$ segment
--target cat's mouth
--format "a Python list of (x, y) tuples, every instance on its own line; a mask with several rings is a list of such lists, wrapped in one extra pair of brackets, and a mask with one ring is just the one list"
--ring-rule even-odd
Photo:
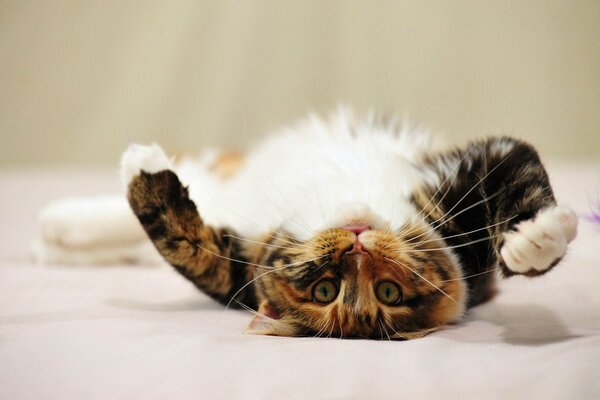
[(361, 233), (372, 229), (372, 227), (368, 225), (358, 224), (351, 224), (341, 227), (346, 230), (348, 230), (354, 233), (358, 236)]

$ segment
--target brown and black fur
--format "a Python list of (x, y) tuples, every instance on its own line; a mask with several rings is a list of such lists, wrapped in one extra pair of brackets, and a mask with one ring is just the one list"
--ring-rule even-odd
[[(229, 237), (227, 229), (217, 229), (204, 225), (195, 204), (189, 198), (187, 188), (183, 187), (175, 174), (170, 169), (152, 174), (143, 172), (132, 180), (128, 189), (128, 199), (132, 209), (155, 246), (163, 257), (179, 272), (201, 290), (222, 303), (227, 303), (236, 292), (251, 279), (252, 271), (245, 266), (246, 259), (238, 242)], [(256, 298), (253, 285), (238, 293), (237, 300), (251, 307), (256, 307)]]
[[(516, 274), (505, 266), (499, 252), (502, 246), (502, 233), (512, 229), (517, 223), (531, 218), (540, 210), (556, 204), (547, 174), (535, 149), (527, 143), (506, 137), (473, 142), (466, 148), (435, 156), (425, 161), (427, 165), (437, 170), (444, 184), (440, 187), (425, 186), (413, 196), (413, 201), (420, 207), (427, 207), (428, 220), (438, 226), (438, 230), (460, 258), (464, 275), (473, 277), (466, 280), (469, 290), (469, 306), (477, 305), (489, 299), (494, 293), (494, 273), (484, 273), (497, 267), (505, 277)], [(455, 166), (450, 174), (443, 172), (440, 164)], [(539, 275), (548, 271), (531, 270), (527, 275)], [(494, 226), (467, 235), (463, 234), (490, 225)], [(467, 246), (463, 244), (478, 241)]]
[[(285, 232), (268, 232), (261, 243), (240, 240), (231, 229), (218, 229), (204, 224), (195, 205), (175, 174), (167, 170), (151, 174), (142, 172), (131, 181), (128, 191), (130, 205), (155, 246), (169, 263), (201, 290), (223, 304), (247, 307), (258, 311), (264, 323), (253, 331), (270, 334), (381, 338), (409, 338), (422, 336), (454, 320), (462, 313), (464, 305), (473, 306), (489, 299), (493, 293), (493, 269), (499, 268), (506, 277), (514, 274), (504, 266), (500, 253), (502, 234), (520, 221), (531, 218), (538, 211), (556, 203), (546, 173), (535, 150), (526, 143), (508, 137), (471, 143), (467, 148), (429, 157), (422, 161), (421, 168), (439, 175), (439, 185), (424, 185), (414, 192), (412, 200), (420, 212), (421, 219), (410, 222), (399, 231), (373, 231), (370, 235), (368, 253), (353, 248), (356, 238), (353, 232), (335, 227), (319, 233), (309, 241), (298, 241)], [(402, 290), (403, 303), (392, 307), (378, 304), (373, 295), (373, 283), (386, 279), (396, 281)], [(326, 305), (314, 303), (311, 293), (315, 283), (326, 277), (338, 283), (339, 294), (335, 301)]]

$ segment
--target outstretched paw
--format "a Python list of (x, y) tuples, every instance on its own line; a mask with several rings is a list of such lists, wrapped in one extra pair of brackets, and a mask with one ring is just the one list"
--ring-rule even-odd
[(554, 265), (566, 252), (567, 244), (575, 238), (577, 231), (577, 216), (572, 210), (566, 207), (557, 206), (540, 211), (533, 219), (524, 221), (515, 226), (515, 231), (504, 233), (504, 244), (500, 252), (507, 268), (516, 273), (541, 272), (545, 271)]
[(156, 144), (148, 145), (131, 144), (124, 153), (121, 159), (121, 178), (124, 185), (127, 186), (133, 178), (139, 175), (141, 171), (149, 173), (155, 173), (164, 170), (172, 169), (172, 163), (160, 146)]

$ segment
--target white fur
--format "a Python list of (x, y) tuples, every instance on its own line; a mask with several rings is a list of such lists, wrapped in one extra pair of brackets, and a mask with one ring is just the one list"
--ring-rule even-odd
[(524, 273), (534, 269), (538, 271), (543, 271), (549, 268), (555, 260), (563, 256), (566, 252), (567, 244), (575, 238), (577, 230), (577, 216), (573, 211), (565, 207), (557, 206), (539, 212), (534, 219), (528, 220), (518, 224), (515, 231), (504, 234), (505, 242), (500, 253), (507, 267), (518, 273)]
[[(41, 229), (41, 235), (32, 245), (32, 254), (37, 261), (45, 263), (81, 264), (105, 264), (129, 261), (155, 264), (161, 262), (159, 254), (148, 241), (145, 233), (130, 209), (125, 196), (105, 196), (90, 198), (73, 198), (61, 200), (46, 206), (41, 212), (39, 218)], [(159, 145), (143, 146), (132, 144), (123, 155), (121, 161), (121, 178), (125, 186), (142, 171), (153, 173), (168, 169), (173, 169), (173, 165)]]
[[(418, 213), (408, 199), (415, 187), (425, 181), (436, 185), (439, 176), (413, 166), (421, 157), (432, 150), (428, 135), (393, 123), (384, 126), (372, 116), (358, 122), (349, 110), (341, 109), (326, 121), (315, 116), (311, 116), (295, 126), (276, 132), (251, 152), (238, 173), (226, 181), (219, 180), (208, 168), (217, 153), (209, 150), (200, 158), (188, 158), (174, 166), (159, 145), (131, 145), (121, 159), (121, 176), (125, 186), (142, 170), (151, 173), (166, 169), (174, 169), (184, 184), (189, 185), (190, 193), (206, 223), (219, 227), (231, 227), (244, 237), (255, 238), (271, 230), (284, 230), (301, 239), (308, 239), (324, 228), (358, 223), (371, 226), (375, 229), (396, 229)], [(37, 251), (48, 259), (60, 259), (63, 254), (55, 250), (58, 244), (62, 249), (77, 251), (92, 247), (105, 248), (111, 240), (120, 245), (130, 239), (133, 244), (145, 236), (123, 200), (116, 204), (87, 208), (80, 204), (64, 205), (45, 212), (42, 217), (43, 242), (48, 246), (47, 251)], [(507, 234), (502, 254), (509, 268), (524, 273), (530, 268), (543, 269), (565, 252), (567, 242), (573, 238), (577, 221), (568, 210), (556, 208), (539, 213), (535, 220), (520, 224), (516, 232)], [(449, 174), (459, 160), (441, 160)], [(496, 151), (503, 152), (509, 150), (509, 144), (501, 144)], [(542, 244), (541, 251), (534, 246), (533, 242)], [(120, 251), (114, 251), (116, 259)]]
[(96, 245), (83, 248), (75, 247), (65, 247), (60, 245), (44, 242), (43, 239), (38, 238), (31, 245), (31, 250), (34, 257), (38, 262), (46, 264), (83, 265), (100, 265), (120, 263), (136, 263), (146, 265), (157, 265), (166, 263), (151, 242), (146, 239), (136, 242), (124, 243), (120, 245)]
[[(327, 121), (312, 115), (294, 126), (274, 133), (249, 154), (238, 174), (223, 183), (208, 168), (217, 153), (208, 150), (201, 158), (187, 159), (174, 165), (158, 145), (131, 145), (121, 158), (121, 179), (125, 186), (141, 171), (151, 173), (173, 168), (184, 184), (189, 185), (190, 193), (206, 223), (220, 227), (231, 226), (244, 237), (253, 238), (271, 230), (284, 230), (301, 239), (307, 239), (325, 228), (356, 223), (371, 225), (374, 229), (397, 228), (417, 213), (408, 199), (415, 186), (426, 180), (435, 183), (438, 178), (429, 172), (420, 170), (413, 166), (425, 153), (433, 149), (427, 133), (413, 131), (397, 123), (381, 124), (373, 114), (359, 121), (347, 109), (340, 109)], [(105, 203), (104, 210), (100, 204), (87, 210), (84, 204), (63, 206), (60, 212), (45, 212), (53, 218), (42, 217), (42, 243), (48, 246), (47, 251), (37, 251), (38, 260), (60, 262), (62, 252), (55, 251), (57, 243), (62, 250), (78, 252), (85, 248), (105, 248), (107, 240), (122, 243), (131, 237), (144, 236), (129, 210), (123, 218), (127, 205), (122, 199), (119, 205)]]
[(51, 203), (42, 210), (39, 216), (40, 228), (40, 236), (32, 245), (32, 253), (37, 262), (48, 263), (77, 264), (104, 264), (120, 262), (142, 262), (148, 264), (160, 263), (160, 256), (151, 243), (147, 240), (147, 236), (131, 211), (124, 196), (100, 196), (92, 197), (68, 198)]
[(148, 146), (133, 144), (130, 145), (121, 158), (121, 179), (124, 184), (128, 185), (130, 181), (142, 171), (149, 173), (155, 173), (164, 170), (173, 169), (173, 164), (159, 145), (155, 143)]
[(96, 245), (121, 245), (125, 243), (138, 241), (146, 236), (130, 209), (126, 199), (122, 196), (100, 196), (98, 197), (68, 198), (57, 201), (47, 206), (40, 212), (39, 219), (41, 226), (41, 234), (44, 241), (64, 247), (76, 247), (83, 248)]
[(250, 153), (239, 173), (226, 182), (221, 182), (203, 168), (190, 169), (190, 163), (178, 171), (179, 177), (190, 186), (190, 194), (206, 222), (213, 225), (234, 227), (244, 237), (256, 237), (272, 229), (283, 229), (302, 239), (308, 239), (321, 229), (359, 222), (380, 229), (388, 227), (397, 228), (416, 213), (408, 199), (415, 186), (423, 181), (437, 179), (412, 165), (426, 152), (431, 150), (427, 134), (409, 131), (406, 127), (392, 124), (386, 126), (375, 123), (373, 118), (357, 122), (349, 111), (341, 110), (326, 121), (312, 116), (295, 126), (275, 133)]

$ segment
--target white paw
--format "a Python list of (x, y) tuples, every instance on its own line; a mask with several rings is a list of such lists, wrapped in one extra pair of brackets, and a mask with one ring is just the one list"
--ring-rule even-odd
[(149, 173), (155, 173), (164, 170), (172, 169), (172, 163), (160, 146), (156, 144), (148, 145), (131, 144), (121, 157), (121, 179), (123, 184), (127, 187), (131, 180), (142, 171)]
[(520, 223), (516, 226), (516, 230), (504, 234), (505, 241), (500, 253), (507, 267), (511, 270), (518, 273), (524, 273), (532, 270), (543, 271), (549, 268), (553, 262), (563, 256), (566, 252), (567, 244), (575, 238), (577, 231), (577, 215), (570, 209), (565, 207), (557, 206), (540, 211), (534, 218)]
[(38, 217), (41, 230), (41, 238), (45, 243), (69, 249), (79, 248), (84, 249), (90, 249), (97, 246), (109, 246), (120, 245), (139, 241), (145, 239), (145, 233), (131, 211), (124, 196), (101, 196), (97, 197), (67, 198), (51, 203), (43, 208)]

